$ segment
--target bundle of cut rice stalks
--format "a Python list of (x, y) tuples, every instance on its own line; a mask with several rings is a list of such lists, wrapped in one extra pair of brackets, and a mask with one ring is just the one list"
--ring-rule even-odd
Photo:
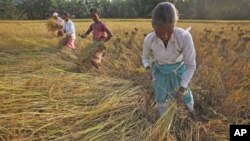
[[(47, 74), (28, 74), (19, 78), (21, 76), (11, 76), (11, 78), (1, 80), (0, 87), (0, 139), (4, 141), (13, 140), (32, 140), (36, 141), (45, 140), (52, 140), (59, 141), (63, 140), (110, 141), (131, 141), (135, 140), (144, 141), (152, 141), (175, 140), (175, 137), (171, 133), (174, 126), (173, 121), (176, 110), (176, 103), (171, 104), (169, 108), (161, 118), (156, 121), (154, 116), (155, 108), (148, 106), (146, 110), (143, 106), (152, 104), (146, 102), (146, 97), (144, 92), (140, 86), (135, 86), (133, 82), (127, 80), (112, 78), (106, 76), (96, 77), (89, 74), (75, 74), (54, 68)], [(12, 78), (12, 82), (8, 81)]]
[(51, 18), (49, 18), (47, 24), (48, 31), (54, 32), (62, 29), (61, 25), (58, 24), (55, 19)]
[(14, 75), (12, 79), (18, 79), (18, 81), (11, 82), (3, 80), (0, 84), (0, 140), (73, 140), (107, 140), (111, 141), (124, 140), (133, 140), (144, 130), (151, 124), (148, 118), (141, 109), (145, 99), (140, 86), (135, 86), (131, 81), (109, 78), (104, 76), (100, 77), (96, 77), (86, 74), (77, 74), (65, 72), (62, 70), (53, 69), (51, 74), (43, 75), (33, 74), (25, 76), (21, 79)]
[(141, 135), (143, 136), (139, 138), (143, 138), (145, 137), (144, 141), (163, 141), (167, 140), (171, 141), (175, 139), (173, 137), (170, 133), (170, 131), (172, 124), (174, 116), (177, 110), (177, 107), (176, 102), (171, 102), (169, 105), (169, 107), (156, 123), (155, 123), (150, 127), (145, 130), (144, 131)]
[(90, 63), (90, 61), (93, 56), (98, 49), (98, 48), (91, 43), (89, 43), (82, 47), (78, 47), (73, 50), (72, 49), (68, 49), (65, 45), (66, 40), (67, 41), (66, 37), (64, 38), (62, 38), (59, 42), (59, 46), (60, 50), (58, 54), (61, 59), (68, 62), (73, 64), (77, 67), (80, 68), (80, 71), (85, 71), (85, 72), (89, 70), (92, 66)]

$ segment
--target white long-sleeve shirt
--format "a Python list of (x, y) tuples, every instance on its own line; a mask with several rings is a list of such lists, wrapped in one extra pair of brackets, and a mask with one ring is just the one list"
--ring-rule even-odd
[(71, 20), (67, 20), (69, 21), (65, 22), (63, 30), (64, 30), (67, 36), (69, 36), (74, 39), (76, 38), (75, 32), (75, 28), (74, 24)]
[(159, 64), (174, 64), (183, 61), (186, 66), (186, 69), (182, 77), (182, 79), (181, 86), (185, 88), (187, 87), (193, 75), (196, 68), (196, 53), (193, 41), (191, 34), (183, 29), (179, 28), (175, 28), (172, 35), (171, 36), (168, 43), (167, 47), (166, 49), (162, 40), (158, 38), (154, 31), (152, 32), (147, 35), (144, 40), (143, 47), (142, 61), (145, 68), (149, 66), (150, 66), (150, 56), (151, 52), (153, 53), (155, 61)]

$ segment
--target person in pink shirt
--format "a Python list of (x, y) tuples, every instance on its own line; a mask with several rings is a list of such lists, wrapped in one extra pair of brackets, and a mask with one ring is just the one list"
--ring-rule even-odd
[(111, 32), (106, 26), (103, 22), (100, 21), (100, 15), (97, 9), (95, 8), (91, 8), (90, 10), (90, 14), (94, 22), (94, 23), (91, 24), (89, 28), (84, 34), (80, 35), (82, 38), (86, 38), (90, 33), (91, 32), (92, 32), (93, 38), (93, 44), (97, 49), (94, 54), (91, 58), (91, 64), (98, 69), (100, 65), (102, 57), (104, 56), (104, 52), (105, 48), (104, 43), (110, 40), (112, 37), (113, 36)]

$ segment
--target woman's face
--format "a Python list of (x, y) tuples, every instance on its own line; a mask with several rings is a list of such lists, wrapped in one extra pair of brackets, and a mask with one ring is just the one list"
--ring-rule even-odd
[(65, 15), (64, 16), (64, 20), (67, 22), (69, 19), (69, 17)]
[(99, 20), (99, 16), (98, 13), (94, 12), (92, 12), (90, 13), (93, 20), (94, 21), (98, 21)]
[(170, 24), (166, 23), (161, 23), (163, 24), (153, 24), (153, 27), (156, 34), (163, 42), (166, 41), (168, 41), (170, 38), (173, 32), (174, 28), (174, 26)]

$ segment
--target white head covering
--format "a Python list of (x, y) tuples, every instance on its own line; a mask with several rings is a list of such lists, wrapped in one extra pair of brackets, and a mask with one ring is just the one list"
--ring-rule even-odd
[(53, 17), (58, 17), (58, 13), (56, 12), (54, 12), (53, 15)]

